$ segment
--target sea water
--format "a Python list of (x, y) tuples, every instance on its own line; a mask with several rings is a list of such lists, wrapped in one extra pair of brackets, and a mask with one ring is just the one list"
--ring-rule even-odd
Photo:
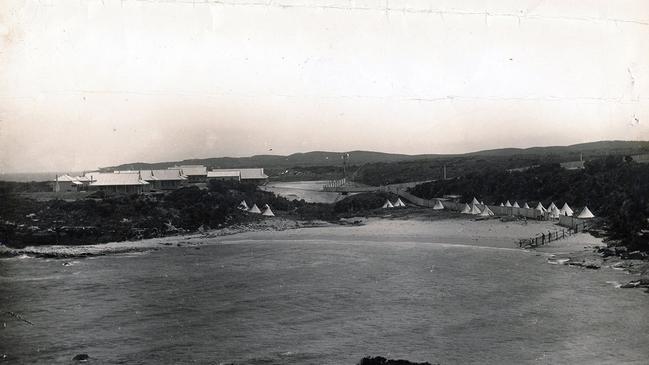
[[(61, 260), (20, 257), (0, 260), (0, 295), (1, 301), (0, 356), (12, 363), (68, 364), (75, 354), (88, 353), (92, 364), (226, 363), (255, 364), (356, 364), (363, 356), (376, 355), (445, 364), (647, 364), (649, 353), (649, 296), (640, 290), (619, 289), (610, 283), (629, 279), (626, 273), (610, 269), (588, 270), (562, 265), (548, 265), (546, 256), (514, 248), (511, 242), (460, 240), (441, 242), (416, 232), (417, 225), (409, 226), (408, 234), (393, 233), (396, 222), (377, 222), (365, 227), (322, 228), (245, 234), (211, 239), (199, 246), (171, 247), (144, 253), (103, 256), (89, 259)], [(34, 325), (9, 317), (5, 311), (17, 312)]]

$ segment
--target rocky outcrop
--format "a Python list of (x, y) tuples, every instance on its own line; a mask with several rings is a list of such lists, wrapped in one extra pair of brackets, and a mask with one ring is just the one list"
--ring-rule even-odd
[(631, 281), (627, 283), (620, 286), (620, 288), (644, 288), (649, 290), (649, 276), (644, 276), (646, 277), (641, 277), (640, 279)]
[(406, 360), (401, 359), (395, 360), (385, 358), (380, 356), (374, 357), (368, 357), (362, 358), (358, 365), (432, 365), (428, 362), (413, 362)]
[(81, 353), (74, 356), (72, 360), (75, 361), (81, 362), (85, 362), (89, 360), (89, 355), (85, 353)]

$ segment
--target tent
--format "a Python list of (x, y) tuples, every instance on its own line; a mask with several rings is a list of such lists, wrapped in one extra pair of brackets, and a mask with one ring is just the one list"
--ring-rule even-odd
[(485, 206), (483, 210), (479, 215), (482, 216), (492, 216), (494, 215), (493, 210), (492, 212), (488, 206)]
[(575, 213), (574, 212), (567, 204), (568, 203), (564, 203), (563, 207), (560, 210), (560, 214), (563, 215), (567, 216), (571, 216)]
[(557, 208), (555, 204), (553, 203), (555, 202), (551, 202), (550, 206), (546, 209), (551, 212), (554, 208)]
[(398, 200), (392, 205), (395, 207), (406, 207), (406, 206), (400, 198), (398, 198)]
[(392, 203), (388, 200), (386, 200), (386, 201), (383, 205), (382, 207), (383, 209), (392, 208), (394, 207)]
[(500, 207), (504, 207), (504, 205), (501, 201), (500, 206)]
[(470, 214), (476, 215), (481, 213), (480, 209), (478, 208), (476, 204), (472, 204), (472, 205), (471, 209)]
[(511, 206), (515, 208), (520, 208), (520, 207), (516, 201), (515, 201), (513, 205)]
[(265, 209), (262, 214), (262, 216), (275, 216), (271, 209), (270, 210), (270, 206), (266, 205), (265, 208)]
[(440, 200), (437, 200), (433, 208), (435, 210), (443, 210), (444, 208), (444, 207)]
[(258, 208), (256, 204), (252, 204), (254, 205), (248, 210), (248, 212), (256, 214), (260, 214), (261, 212), (259, 208)]
[(468, 204), (465, 204), (461, 212), (463, 214), (471, 214), (471, 209)]
[(593, 218), (595, 217), (593, 213), (589, 210), (587, 206), (586, 206), (577, 217), (577, 218), (584, 219), (588, 219)]
[(559, 218), (560, 214), (561, 214), (559, 210), (555, 205), (553, 208), (549, 210), (550, 214), (549, 215), (550, 218)]
[(480, 204), (478, 200), (474, 197), (471, 203), (472, 205), (475, 204)]
[(541, 202), (539, 202), (535, 209), (540, 211), (542, 212), (546, 212), (546, 208), (543, 206)]
[(246, 210), (246, 212), (249, 208), (245, 200), (243, 200), (238, 206), (237, 208), (241, 210)]
[(510, 203), (508, 199), (505, 204), (505, 207), (512, 207), (511, 203)]
[(530, 209), (529, 205), (525, 202), (523, 206), (524, 209)]

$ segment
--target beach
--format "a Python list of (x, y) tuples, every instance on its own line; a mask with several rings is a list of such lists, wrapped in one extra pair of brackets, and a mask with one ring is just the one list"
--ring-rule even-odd
[[(23, 255), (2, 259), (1, 290), (5, 310), (21, 314), (33, 326), (4, 315), (2, 334), (6, 358), (16, 363), (68, 363), (75, 354), (88, 353), (91, 363), (212, 363), (353, 364), (368, 354), (445, 364), (598, 363), (643, 364), (649, 355), (646, 336), (634, 335), (649, 331), (647, 303), (649, 297), (641, 290), (618, 289), (617, 285), (635, 275), (607, 267), (595, 270), (566, 265), (552, 265), (553, 256), (563, 252), (562, 240), (534, 251), (517, 248), (517, 239), (553, 227), (547, 222), (474, 221), (464, 218), (434, 220), (414, 219), (361, 218), (362, 225), (326, 225), (278, 230), (253, 230), (225, 235), (211, 233), (120, 244), (139, 251), (84, 258), (41, 259)], [(586, 234), (578, 234), (565, 241), (573, 249), (588, 250), (598, 243)]]

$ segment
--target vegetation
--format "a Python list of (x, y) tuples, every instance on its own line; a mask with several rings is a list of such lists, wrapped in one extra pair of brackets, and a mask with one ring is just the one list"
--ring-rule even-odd
[(588, 206), (595, 214), (603, 218), (606, 223), (605, 228), (610, 238), (621, 242), (630, 249), (649, 251), (649, 165), (635, 163), (631, 159), (611, 156), (587, 162), (584, 170), (564, 170), (557, 164), (549, 164), (523, 171), (508, 172), (494, 167), (485, 167), (479, 172), (471, 172), (455, 179), (425, 183), (411, 189), (412, 194), (425, 198), (441, 197), (446, 194), (460, 194), (468, 199), (474, 196), (489, 203), (499, 203), (507, 200), (532, 203), (540, 201), (546, 205), (553, 201), (561, 206), (565, 201), (574, 207)]
[(386, 199), (390, 199), (392, 201), (396, 201), (396, 196), (392, 194), (379, 192), (380, 193), (363, 193), (352, 195), (336, 203), (333, 208), (334, 212), (339, 214), (346, 213), (354, 213), (376, 209), (380, 207), (385, 203)]
[(565, 161), (578, 160), (581, 154), (588, 159), (612, 154), (623, 155), (631, 155), (649, 152), (649, 142), (643, 141), (600, 141), (569, 146), (534, 147), (525, 149), (509, 148), (481, 151), (463, 154), (449, 155), (428, 154), (410, 155), (363, 151), (335, 152), (315, 151), (303, 153), (297, 153), (285, 156), (281, 155), (260, 155), (239, 158), (225, 157), (151, 163), (138, 162), (104, 168), (108, 171), (119, 170), (150, 169), (165, 168), (176, 165), (189, 164), (201, 164), (211, 168), (243, 168), (247, 167), (286, 168), (310, 166), (340, 166), (342, 154), (349, 154), (349, 164), (354, 165), (360, 165), (376, 163), (387, 163), (425, 160), (429, 162), (440, 159), (459, 158), (467, 157), (474, 158), (480, 158), (493, 157), (508, 158), (512, 156), (537, 158), (549, 156), (552, 161)]
[(180, 189), (167, 194), (128, 195), (106, 196), (99, 192), (86, 199), (71, 201), (58, 200), (36, 201), (15, 193), (16, 184), (0, 184), (0, 242), (18, 246), (29, 244), (78, 244), (97, 243), (164, 236), (180, 232), (223, 227), (228, 225), (247, 222), (261, 217), (244, 213), (236, 208), (243, 199), (260, 207), (268, 203), (276, 213), (303, 219), (332, 219), (332, 206), (321, 204), (310, 204), (303, 201), (291, 201), (257, 189), (255, 185), (226, 182), (212, 182), (207, 190), (191, 187)]

